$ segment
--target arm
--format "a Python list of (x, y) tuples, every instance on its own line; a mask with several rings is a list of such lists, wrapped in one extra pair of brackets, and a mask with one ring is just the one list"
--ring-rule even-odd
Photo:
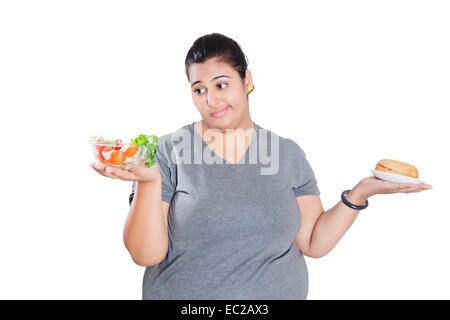
[(143, 266), (151, 266), (160, 263), (166, 255), (168, 250), (168, 222), (167, 218), (170, 204), (161, 200), (161, 180), (147, 182), (137, 182), (135, 194), (131, 206), (124, 228), (123, 239), (126, 247), (136, 264)]
[[(300, 250), (307, 256), (316, 258), (324, 256), (331, 251), (357, 218), (359, 211), (348, 207), (341, 200), (332, 208), (324, 212), (320, 197), (316, 195), (297, 196), (297, 201), (301, 214), (301, 226), (300, 231), (296, 239), (296, 243)], [(352, 203), (358, 205), (363, 205), (368, 198), (365, 194), (358, 183), (345, 197)]]
[[(315, 195), (299, 196), (297, 200), (301, 214), (301, 227), (296, 239), (297, 246), (307, 256), (316, 258), (324, 256), (333, 249), (358, 216), (359, 210), (350, 208), (340, 201), (332, 208), (324, 212), (319, 196)], [(356, 205), (363, 205), (369, 197), (377, 194), (408, 193), (420, 192), (432, 188), (431, 186), (426, 184), (398, 183), (381, 180), (371, 176), (362, 180), (346, 195), (346, 199)]]

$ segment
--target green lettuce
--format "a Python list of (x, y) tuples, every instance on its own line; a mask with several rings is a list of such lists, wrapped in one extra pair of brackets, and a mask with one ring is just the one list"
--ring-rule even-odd
[(158, 140), (157, 136), (153, 135), (149, 135), (139, 134), (136, 138), (131, 140), (131, 143), (136, 144), (139, 148), (143, 146), (147, 147), (146, 148), (146, 161), (145, 163), (146, 167), (150, 167), (156, 163), (156, 151), (159, 147), (157, 144)]

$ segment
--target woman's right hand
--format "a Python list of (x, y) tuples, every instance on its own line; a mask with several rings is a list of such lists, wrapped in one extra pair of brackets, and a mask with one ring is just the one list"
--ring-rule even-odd
[(106, 177), (114, 179), (120, 179), (126, 181), (152, 182), (161, 180), (160, 168), (156, 163), (149, 168), (145, 166), (145, 159), (140, 159), (137, 165), (129, 164), (123, 167), (115, 167), (106, 165), (102, 163), (91, 163), (91, 167), (95, 170), (100, 174)]

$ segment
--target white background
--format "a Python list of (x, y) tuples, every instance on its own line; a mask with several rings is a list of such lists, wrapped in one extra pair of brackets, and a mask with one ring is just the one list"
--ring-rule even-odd
[(100, 134), (111, 139), (132, 137), (140, 133), (163, 135), (201, 118), (192, 101), (184, 69), (185, 55), (196, 38), (211, 32), (220, 32), (236, 40), (247, 55), (255, 86), (250, 101), (252, 121), (282, 136), (293, 139), (303, 148), (316, 174), (325, 211), (336, 205), (343, 189), (350, 189), (370, 173), (379, 159), (390, 158), (414, 164), (419, 170), (419, 176), (434, 189), (412, 194), (375, 195), (331, 253), (320, 259), (307, 259), (310, 278), (309, 299), (449, 299), (450, 276), (448, 191), (450, 79), (450, 6), (447, 1), (91, 1), (4, 1), (0, 3), (0, 65), (1, 147), (0, 299), (140, 299), (144, 268), (134, 264), (122, 242), (123, 226), (129, 209), (128, 198), (132, 183), (100, 177), (89, 165), (93, 160), (88, 138)]

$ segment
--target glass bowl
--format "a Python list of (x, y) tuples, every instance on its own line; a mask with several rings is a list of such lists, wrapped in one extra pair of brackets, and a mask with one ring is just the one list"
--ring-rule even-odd
[(101, 140), (92, 140), (90, 141), (93, 153), (97, 163), (102, 163), (110, 166), (119, 167), (123, 166), (127, 164), (137, 164), (139, 160), (145, 156), (145, 151), (146, 147), (144, 146), (139, 147), (135, 144), (123, 142), (122, 141), (112, 142)]

